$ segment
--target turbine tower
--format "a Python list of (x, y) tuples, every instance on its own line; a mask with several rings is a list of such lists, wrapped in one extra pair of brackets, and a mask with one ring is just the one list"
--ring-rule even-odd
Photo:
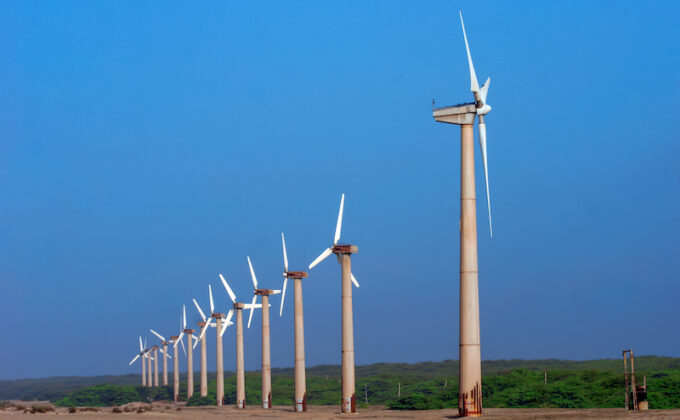
[(212, 314), (214, 311), (214, 304), (212, 295), (211, 286), (209, 285), (210, 306), (211, 310), (211, 317), (208, 319), (194, 297), (193, 302), (203, 321), (198, 322), (198, 326), (201, 327), (201, 332), (199, 337), (194, 344), (193, 347), (194, 349), (200, 340), (201, 345), (201, 357), (200, 364), (201, 368), (200, 373), (200, 393), (201, 397), (207, 396), (208, 391), (207, 376), (207, 339), (205, 333), (209, 327), (217, 325), (212, 323)]
[(141, 335), (139, 338), (139, 346), (140, 352), (129, 362), (129, 366), (131, 366), (135, 361), (141, 357), (142, 373), (142, 386), (146, 386), (146, 378), (147, 380), (146, 371), (146, 364), (144, 359), (145, 355), (145, 350), (143, 345), (142, 342)]
[[(251, 305), (256, 305), (257, 295), (261, 296), (262, 302), (262, 341), (261, 345), (262, 349), (262, 408), (271, 409), (271, 366), (270, 343), (269, 302), (269, 296), (275, 294), (281, 293), (281, 290), (263, 289), (259, 289), (257, 280), (250, 258), (247, 257), (254, 289), (254, 294)], [(248, 324), (248, 328), (250, 328), (254, 308), (251, 306)]]
[(154, 382), (153, 386), (158, 388), (159, 384), (158, 363), (158, 358), (157, 356), (159, 347), (155, 344), (151, 349), (153, 353), (154, 369)]
[[(236, 318), (236, 407), (240, 409), (245, 409), (245, 381), (244, 360), (243, 337), (243, 320), (242, 313), (243, 309), (254, 309), (263, 307), (259, 304), (244, 304), (236, 300), (236, 296), (229, 286), (225, 278), (220, 274), (219, 276), (229, 296), (233, 303), (233, 309), (228, 316), (226, 320), (230, 320), (231, 314), (235, 312)], [(222, 328), (221, 334), (223, 334), (228, 322)]]
[(351, 270), (351, 254), (358, 252), (358, 246), (338, 243), (340, 238), (344, 205), (344, 194), (342, 194), (340, 207), (333, 244), (325, 250), (308, 266), (311, 269), (334, 252), (342, 268), (342, 370), (342, 413), (356, 413), (355, 394), (355, 373), (353, 327), (352, 292), (352, 282), (357, 288), (359, 285)]
[(185, 307), (183, 304), (183, 333), (187, 335), (187, 350), (186, 348), (187, 356), (187, 400), (193, 396), (194, 388), (193, 373), (193, 334), (195, 330), (186, 328), (186, 314)]
[(183, 316), (180, 318), (179, 335), (170, 337), (173, 343), (174, 355), (174, 371), (173, 373), (174, 377), (174, 381), (173, 398), (175, 402), (179, 401), (180, 380), (179, 379), (179, 361), (177, 345), (181, 343), (183, 351), (187, 355), (185, 347), (183, 341), (184, 330), (186, 326), (185, 310), (183, 304)]
[(433, 109), (433, 116), (437, 122), (461, 125), (461, 205), (460, 228), (460, 306), (459, 351), (460, 364), (459, 377), (459, 416), (482, 416), (482, 395), (478, 279), (476, 206), (476, 200), (474, 166), (474, 132), (473, 127), (475, 116), (478, 116), (479, 140), (485, 178), (490, 231), (492, 237), (487, 160), (485, 115), (492, 109), (486, 102), (490, 82), (490, 78), (480, 87), (477, 81), (461, 12), (460, 19), (466, 47), (471, 84), (471, 90), (474, 96), (474, 102), (465, 104)]
[(294, 406), (296, 412), (306, 412), (306, 383), (305, 360), (304, 335), (303, 308), (302, 279), (308, 277), (307, 273), (303, 271), (289, 271), (287, 254), (284, 234), (282, 233), (282, 242), (284, 266), (284, 271), (283, 275), (284, 279), (281, 302), (280, 316), (282, 316), (283, 307), (288, 279), (293, 279), (294, 283), (294, 313), (295, 363), (294, 367), (295, 377), (295, 383)]
[(151, 350), (147, 348), (146, 347), (147, 341), (146, 337), (144, 341), (145, 352), (145, 356), (147, 359), (148, 366), (147, 371), (147, 387), (152, 387), (152, 373), (151, 354)]
[(169, 357), (171, 358), (167, 351), (167, 345), (173, 342), (167, 340), (161, 335), (152, 329), (148, 330), (158, 337), (161, 341), (161, 348), (159, 349), (163, 355), (163, 376), (162, 374), (163, 385), (166, 386), (168, 385), (167, 364), (167, 358)]

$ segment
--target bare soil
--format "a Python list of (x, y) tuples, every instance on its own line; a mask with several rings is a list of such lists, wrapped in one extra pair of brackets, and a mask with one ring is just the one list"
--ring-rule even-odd
[[(33, 417), (37, 416), (46, 418), (58, 415), (62, 417), (72, 417), (82, 420), (107, 418), (142, 419), (171, 419), (175, 420), (212, 419), (231, 417), (245, 419), (313, 419), (317, 420), (349, 418), (366, 419), (454, 419), (458, 418), (456, 409), (416, 411), (395, 411), (376, 406), (364, 409), (353, 415), (342, 415), (336, 406), (309, 406), (307, 413), (295, 413), (291, 407), (278, 406), (266, 411), (254, 406), (241, 411), (231, 406), (219, 407), (187, 407), (166, 403), (154, 403), (151, 410), (141, 413), (135, 411), (118, 413), (113, 413), (111, 407), (101, 407), (96, 411), (79, 411), (71, 414), (67, 408), (56, 408), (56, 411), (43, 414), (30, 414), (11, 408), (0, 412), (0, 420)], [(484, 412), (484, 418), (497, 419), (630, 419), (644, 418), (665, 419), (680, 419), (680, 409), (668, 410), (650, 410), (642, 412), (627, 412), (623, 409), (516, 409), (486, 408)], [(34, 403), (19, 403), (30, 408)]]

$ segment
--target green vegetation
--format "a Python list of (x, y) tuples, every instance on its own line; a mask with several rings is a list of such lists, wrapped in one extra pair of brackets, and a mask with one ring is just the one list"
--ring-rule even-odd
[[(623, 380), (621, 360), (604, 360), (579, 362), (555, 360), (526, 361), (522, 360), (507, 360), (483, 362), (483, 399), (485, 407), (563, 407), (568, 408), (621, 407), (623, 403)], [(457, 386), (458, 364), (455, 360), (412, 364), (379, 364), (357, 367), (357, 405), (374, 404), (385, 405), (394, 409), (433, 409), (445, 407), (457, 407)], [(76, 406), (114, 406), (133, 402), (172, 401), (172, 386), (153, 388), (138, 386), (139, 375), (133, 375), (134, 384), (101, 384), (73, 390), (66, 380), (70, 392), (60, 395), (56, 404), (63, 407)], [(650, 408), (680, 408), (680, 359), (649, 356), (635, 358), (639, 383), (646, 374)], [(307, 403), (314, 405), (338, 405), (340, 401), (340, 368), (336, 366), (317, 366), (307, 370)], [(273, 405), (292, 405), (294, 378), (292, 369), (272, 369)], [(259, 373), (249, 371), (246, 375), (247, 405), (259, 405), (261, 397)], [(33, 380), (33, 388), (21, 386), (18, 392), (40, 398), (41, 393), (55, 393), (54, 381), (46, 380)], [(214, 405), (216, 398), (214, 374), (209, 379), (208, 397), (200, 397), (197, 382), (194, 395), (187, 405)], [(232, 373), (225, 373), (225, 398), (227, 404), (233, 404), (235, 399), (235, 378)], [(14, 381), (0, 381), (0, 399), (17, 399), (17, 394), (10, 395), (6, 383)], [(182, 383), (179, 395), (186, 396), (186, 384)], [(82, 383), (84, 378), (76, 378), (75, 382)], [(401, 386), (401, 398), (396, 394)], [(543, 380), (547, 371), (547, 385)]]

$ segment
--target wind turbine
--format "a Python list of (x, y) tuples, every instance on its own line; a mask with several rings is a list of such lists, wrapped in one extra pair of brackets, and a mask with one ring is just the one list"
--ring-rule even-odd
[(251, 309), (262, 308), (262, 304), (246, 304), (237, 301), (236, 296), (229, 286), (225, 278), (220, 274), (218, 274), (233, 304), (233, 308), (227, 316), (227, 321), (222, 327), (220, 334), (221, 337), (229, 324), (232, 314), (236, 313), (236, 407), (240, 409), (245, 409), (245, 382), (243, 336), (243, 318), (242, 313), (243, 309)]
[(479, 117), (479, 140), (485, 176), (490, 232), (492, 234), (488, 176), (485, 116), (491, 109), (486, 100), (490, 82), (490, 78), (480, 87), (478, 83), (463, 21), (461, 12), (460, 18), (467, 54), (472, 93), (474, 97), (474, 102), (461, 105), (433, 109), (433, 116), (437, 122), (461, 125), (461, 205), (460, 228), (460, 310), (459, 345), (460, 368), (459, 373), (459, 416), (482, 416), (480, 331), (479, 319), (478, 262), (476, 220), (476, 202), (474, 164), (474, 118)]
[(334, 252), (342, 268), (342, 392), (342, 413), (356, 413), (355, 394), (355, 373), (353, 327), (352, 292), (352, 282), (357, 288), (359, 285), (351, 270), (351, 254), (358, 252), (358, 247), (354, 245), (338, 244), (341, 233), (344, 204), (344, 194), (342, 194), (333, 244), (325, 250), (308, 266), (311, 269)]
[(161, 335), (152, 329), (150, 329), (150, 332), (157, 336), (161, 341), (161, 346), (160, 350), (163, 355), (163, 385), (166, 386), (168, 385), (167, 364), (167, 357), (173, 358), (167, 353), (167, 345), (173, 342), (171, 340), (167, 340)]
[(147, 345), (147, 340), (145, 336), (144, 344), (145, 352), (145, 356), (143, 356), (147, 358), (148, 367), (147, 370), (147, 385), (148, 387), (152, 387), (152, 377), (151, 350), (146, 347)]
[(306, 384), (305, 361), (304, 336), (303, 307), (302, 284), (302, 278), (307, 278), (308, 274), (303, 271), (288, 271), (288, 261), (284, 234), (282, 233), (282, 243), (284, 266), (284, 271), (283, 275), (284, 279), (282, 296), (281, 301), (280, 316), (282, 316), (283, 307), (288, 279), (293, 279), (294, 283), (294, 310), (295, 364), (294, 368), (295, 376), (295, 385), (294, 404), (296, 412), (306, 412)]
[(129, 363), (129, 365), (131, 365), (141, 357), (142, 373), (142, 386), (146, 386), (146, 378), (147, 380), (146, 371), (145, 354), (146, 352), (142, 343), (142, 340), (140, 335), (139, 340), (139, 347), (140, 351)]
[(174, 401), (177, 402), (179, 401), (179, 391), (180, 387), (179, 374), (179, 358), (177, 344), (181, 344), (185, 355), (187, 354), (183, 341), (184, 330), (186, 327), (186, 319), (185, 308), (183, 304), (183, 314), (180, 318), (179, 335), (169, 337), (173, 343), (174, 355), (174, 388), (173, 393)]
[(212, 314), (214, 311), (214, 305), (211, 287), (209, 284), (209, 290), (211, 314), (207, 319), (205, 314), (194, 297), (193, 301), (203, 321), (198, 323), (199, 327), (201, 327), (201, 332), (193, 347), (195, 348), (199, 341), (201, 342), (201, 359), (200, 363), (201, 367), (200, 376), (201, 381), (200, 388), (200, 394), (202, 397), (207, 396), (208, 391), (207, 386), (207, 338), (205, 334), (208, 328), (217, 325), (212, 323)]
[[(270, 410), (272, 397), (271, 392), (271, 375), (270, 334), (269, 311), (269, 296), (275, 294), (281, 293), (281, 290), (264, 289), (259, 289), (257, 280), (251, 260), (247, 257), (254, 289), (254, 294), (251, 305), (256, 305), (257, 295), (261, 296), (262, 302), (262, 394), (262, 407)], [(250, 326), (254, 308), (251, 306), (248, 324), (248, 329)]]

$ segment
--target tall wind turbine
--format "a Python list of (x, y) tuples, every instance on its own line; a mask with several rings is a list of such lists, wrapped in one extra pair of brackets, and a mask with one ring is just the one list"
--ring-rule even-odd
[(183, 304), (183, 314), (180, 318), (179, 334), (170, 338), (173, 343), (174, 355), (174, 373), (173, 371), (174, 379), (174, 384), (173, 397), (175, 402), (179, 402), (179, 392), (180, 388), (179, 373), (179, 358), (177, 345), (181, 344), (183, 350), (186, 356), (186, 350), (183, 342), (184, 330), (186, 326), (185, 308)]
[[(231, 320), (232, 313), (236, 313), (236, 407), (240, 409), (245, 409), (245, 382), (244, 359), (243, 336), (243, 318), (242, 313), (243, 309), (254, 309), (263, 307), (259, 304), (246, 304), (237, 301), (236, 296), (229, 286), (225, 278), (220, 274), (219, 276), (229, 296), (233, 303), (233, 308), (229, 313), (227, 317), (227, 321)], [(229, 321), (222, 326), (220, 336), (223, 334), (229, 324)]]
[(490, 78), (480, 87), (478, 83), (463, 22), (462, 13), (459, 14), (467, 53), (472, 92), (475, 99), (473, 103), (434, 109), (433, 116), (437, 122), (461, 125), (461, 201), (460, 236), (460, 306), (459, 351), (460, 362), (459, 379), (459, 416), (482, 416), (480, 331), (479, 318), (476, 201), (474, 165), (474, 133), (473, 126), (475, 117), (479, 117), (479, 140), (484, 169), (489, 217), (490, 235), (492, 235), (488, 177), (485, 116), (492, 109), (486, 102), (490, 82)]
[(142, 386), (146, 386), (146, 382), (147, 378), (146, 373), (146, 363), (144, 359), (145, 358), (145, 354), (146, 352), (142, 343), (142, 340), (140, 335), (139, 340), (139, 347), (140, 351), (129, 363), (129, 365), (132, 365), (135, 361), (141, 357), (142, 373)]
[(294, 283), (294, 316), (295, 360), (294, 371), (295, 373), (295, 385), (294, 404), (296, 412), (302, 412), (306, 411), (306, 384), (305, 361), (304, 334), (303, 309), (302, 278), (307, 278), (308, 274), (303, 271), (289, 271), (287, 253), (284, 234), (282, 233), (282, 243), (284, 266), (284, 271), (283, 275), (284, 279), (282, 296), (281, 301), (280, 316), (282, 316), (283, 307), (288, 279), (293, 279)]
[(153, 345), (151, 349), (153, 353), (154, 369), (154, 378), (153, 376), (154, 381), (153, 386), (158, 388), (159, 384), (158, 361), (158, 351), (159, 347), (157, 345)]
[(201, 357), (200, 364), (201, 368), (200, 373), (200, 394), (202, 397), (207, 396), (208, 391), (207, 376), (207, 338), (205, 333), (209, 327), (217, 325), (212, 323), (212, 314), (214, 311), (214, 305), (211, 287), (209, 284), (209, 291), (211, 314), (208, 319), (198, 303), (194, 297), (193, 302), (203, 321), (197, 323), (200, 328), (201, 326), (201, 332), (199, 337), (193, 345), (194, 349), (200, 340), (201, 345)]
[(146, 347), (147, 343), (147, 339), (145, 337), (144, 344), (145, 352), (145, 356), (147, 359), (148, 366), (147, 371), (147, 387), (152, 387), (152, 365), (151, 363), (152, 359), (151, 354), (151, 350)]
[(308, 267), (311, 269), (334, 252), (342, 268), (342, 385), (342, 413), (356, 412), (355, 395), (355, 373), (353, 327), (352, 292), (352, 282), (357, 288), (359, 285), (351, 270), (351, 254), (359, 252), (357, 246), (338, 243), (341, 233), (344, 204), (344, 193), (342, 195), (333, 244), (321, 253)]
[[(263, 289), (259, 289), (257, 279), (249, 256), (247, 257), (254, 289), (254, 294), (251, 305), (256, 305), (257, 295), (261, 296), (262, 302), (262, 395), (262, 407), (270, 410), (272, 397), (271, 392), (271, 366), (270, 343), (269, 302), (269, 296), (275, 294), (281, 293), (281, 290)], [(250, 326), (254, 309), (251, 306), (248, 324), (248, 329)]]
[(167, 364), (167, 357), (173, 358), (168, 354), (167, 347), (168, 344), (172, 343), (172, 341), (166, 339), (161, 335), (152, 329), (148, 330), (158, 337), (161, 341), (161, 346), (160, 350), (163, 355), (163, 372), (162, 376), (163, 380), (163, 384), (164, 386), (168, 385)]

